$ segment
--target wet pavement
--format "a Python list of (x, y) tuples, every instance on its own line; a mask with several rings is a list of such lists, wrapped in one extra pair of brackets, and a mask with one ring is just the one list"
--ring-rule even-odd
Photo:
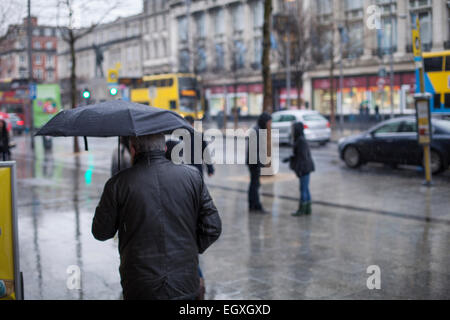
[[(263, 205), (270, 213), (263, 215), (249, 213), (247, 209), (248, 170), (244, 165), (216, 166), (216, 176), (207, 179), (208, 186), (221, 215), (223, 226), (222, 236), (201, 258), (201, 265), (206, 279), (207, 299), (450, 299), (450, 172), (434, 178), (434, 187), (430, 189), (422, 186), (423, 175), (418, 168), (404, 167), (395, 170), (381, 165), (368, 165), (356, 170), (347, 169), (338, 157), (336, 144), (331, 143), (324, 147), (311, 147), (317, 170), (312, 176), (311, 189), (313, 200), (313, 214), (307, 217), (293, 218), (289, 214), (297, 209), (299, 194), (298, 180), (283, 163), (277, 176), (262, 178)], [(90, 151), (74, 155), (72, 151), (72, 138), (53, 138), (53, 152), (44, 153), (40, 139), (36, 139), (36, 150), (34, 155), (28, 151), (29, 141), (20, 136), (14, 154), (18, 168), (19, 233), (21, 266), (24, 275), (25, 299), (121, 299), (117, 239), (104, 242), (96, 241), (91, 234), (91, 221), (104, 185), (110, 174), (110, 162), (117, 139), (89, 139)], [(366, 271), (370, 265), (379, 265), (381, 272), (381, 290), (369, 290), (366, 283), (369, 276)], [(67, 289), (68, 267), (73, 265), (80, 267), (82, 276), (81, 290)], [(290, 154), (289, 148), (281, 148), (281, 158)]]

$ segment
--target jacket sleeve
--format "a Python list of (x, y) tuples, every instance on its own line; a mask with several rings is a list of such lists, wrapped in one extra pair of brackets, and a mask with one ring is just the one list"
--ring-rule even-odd
[(202, 186), (200, 204), (200, 209), (198, 217), (197, 228), (197, 241), (199, 252), (200, 254), (206, 251), (207, 248), (218, 239), (221, 233), (221, 220), (217, 209), (215, 206), (207, 188), (202, 179)]
[(94, 237), (98, 240), (103, 241), (113, 238), (116, 233), (118, 229), (118, 210), (116, 186), (113, 179), (110, 179), (106, 184), (100, 201), (96, 209), (95, 214), (92, 225), (92, 233)]

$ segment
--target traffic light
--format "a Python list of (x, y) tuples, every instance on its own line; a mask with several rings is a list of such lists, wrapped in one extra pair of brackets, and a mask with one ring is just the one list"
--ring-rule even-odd
[(112, 96), (116, 96), (118, 93), (118, 89), (115, 87), (113, 87), (109, 89), (110, 95)]
[(91, 94), (89, 90), (88, 89), (84, 89), (84, 91), (82, 93), (82, 97), (87, 100), (91, 97)]

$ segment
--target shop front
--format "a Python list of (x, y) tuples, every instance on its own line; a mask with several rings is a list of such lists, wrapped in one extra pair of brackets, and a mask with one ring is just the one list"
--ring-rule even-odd
[(297, 88), (291, 88), (288, 94), (288, 92), (287, 88), (281, 88), (279, 96), (279, 105), (281, 110), (286, 109), (287, 107), (287, 100), (289, 97), (290, 101), (290, 108), (293, 109), (304, 109), (305, 107), (303, 91), (301, 88), (300, 93)]
[(221, 112), (225, 112), (229, 115), (232, 115), (233, 108), (237, 106), (240, 116), (257, 116), (262, 113), (263, 97), (263, 89), (262, 84), (248, 84), (243, 85), (235, 85), (206, 87), (205, 92), (205, 96), (208, 102), (210, 116), (217, 116)]
[[(415, 73), (399, 73), (394, 75), (394, 85), (392, 94), (391, 92), (389, 76), (385, 77), (380, 77), (376, 75), (369, 75), (344, 77), (342, 95), (343, 96), (342, 113), (345, 115), (359, 114), (363, 108), (368, 107), (370, 113), (374, 114), (377, 105), (381, 114), (391, 114), (391, 93), (393, 96), (394, 114), (408, 114), (414, 112), (414, 101), (413, 97), (415, 90)], [(328, 116), (331, 112), (331, 96), (330, 89), (331, 83), (329, 78), (320, 78), (318, 79), (313, 79), (313, 105), (314, 109)], [(338, 115), (341, 111), (338, 107), (337, 101), (339, 94), (339, 78), (334, 78), (333, 85), (335, 90), (334, 101), (335, 108)]]

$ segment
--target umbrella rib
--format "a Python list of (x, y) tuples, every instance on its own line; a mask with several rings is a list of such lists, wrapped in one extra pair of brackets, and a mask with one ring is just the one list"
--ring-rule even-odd
[(133, 132), (135, 133), (135, 136), (137, 136), (136, 128), (135, 126), (134, 119), (132, 115), (132, 111), (128, 106), (128, 113), (129, 113), (133, 128)]

